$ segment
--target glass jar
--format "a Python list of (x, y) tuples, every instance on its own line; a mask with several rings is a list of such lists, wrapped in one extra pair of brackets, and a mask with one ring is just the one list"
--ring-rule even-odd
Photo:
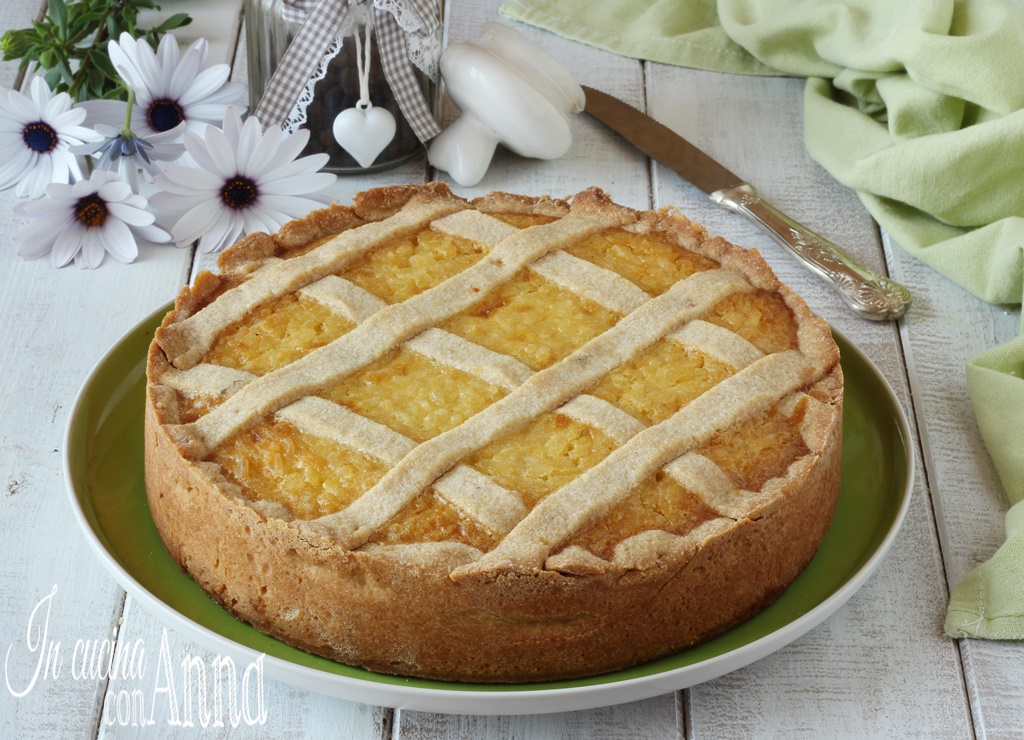
[[(338, 52), (326, 65), (323, 78), (315, 83), (311, 102), (306, 107), (304, 128), (310, 129), (310, 140), (302, 154), (327, 153), (330, 158), (324, 170), (338, 174), (362, 174), (389, 168), (425, 154), (426, 149), (401, 111), (399, 104), (385, 77), (376, 34), (370, 35), (370, 61), (368, 73), (369, 98), (372, 106), (386, 109), (395, 117), (396, 134), (369, 166), (363, 167), (334, 139), (333, 126), (335, 119), (342, 111), (356, 107), (360, 100), (360, 86), (354, 33), (364, 35), (364, 24), (349, 24)], [(245, 0), (245, 10), (250, 112), (254, 112), (285, 51), (300, 29), (307, 13), (316, 6), (316, 0)], [(413, 71), (432, 114), (437, 118), (437, 88), (431, 77), (413, 65)], [(440, 49), (441, 26), (438, 22), (432, 44)], [(373, 0), (350, 0), (351, 5), (362, 5), (369, 11)]]

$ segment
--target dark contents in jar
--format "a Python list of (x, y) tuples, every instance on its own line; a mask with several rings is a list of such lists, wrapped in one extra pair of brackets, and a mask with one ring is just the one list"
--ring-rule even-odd
[[(345, 38), (341, 49), (329, 64), (324, 78), (314, 86), (314, 99), (307, 108), (307, 125), (312, 135), (303, 154), (326, 153), (331, 157), (326, 169), (362, 172), (397, 164), (425, 152), (425, 148), (404, 116), (385, 76), (376, 39), (372, 39), (369, 84), (369, 99), (372, 106), (384, 108), (391, 112), (396, 122), (396, 133), (392, 140), (381, 152), (370, 167), (364, 169), (338, 144), (333, 135), (333, 123), (337, 115), (347, 109), (356, 107), (360, 99), (360, 88), (356, 58), (356, 45), (352, 36)], [(422, 85), (426, 77), (419, 71), (415, 71)]]

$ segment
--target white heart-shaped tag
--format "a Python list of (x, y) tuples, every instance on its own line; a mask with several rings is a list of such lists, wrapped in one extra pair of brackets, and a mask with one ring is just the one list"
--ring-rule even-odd
[(336, 116), (333, 125), (333, 135), (340, 146), (344, 149), (364, 168), (369, 167), (394, 137), (396, 130), (396, 124), (393, 116), (387, 109), (369, 106), (365, 108), (356, 107), (344, 110)]

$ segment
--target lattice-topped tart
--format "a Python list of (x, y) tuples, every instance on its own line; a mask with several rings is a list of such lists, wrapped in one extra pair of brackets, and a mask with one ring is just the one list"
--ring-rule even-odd
[(204, 272), (181, 295), (158, 331), (149, 355), (146, 427), (146, 478), (151, 511), (167, 548), (183, 569), (231, 613), (298, 647), (374, 671), (469, 681), (532, 681), (596, 674), (653, 659), (710, 637), (759, 611), (783, 591), (814, 554), (830, 523), (839, 489), (842, 376), (830, 329), (775, 277), (758, 254), (734, 246), (670, 211), (639, 212), (616, 205), (597, 189), (578, 194), (570, 201), (497, 194), (469, 203), (440, 185), (383, 188), (289, 224), (278, 235), (252, 234), (221, 255), (219, 276)]

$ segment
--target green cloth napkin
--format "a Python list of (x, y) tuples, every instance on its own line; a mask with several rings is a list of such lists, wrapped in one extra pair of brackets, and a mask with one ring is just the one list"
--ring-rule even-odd
[[(1017, 0), (635, 0), (596, 3), (591, 0), (509, 0), (500, 9), (506, 17), (539, 26), (575, 40), (635, 58), (729, 73), (806, 77), (804, 135), (808, 152), (842, 183), (854, 189), (873, 216), (904, 249), (989, 303), (1020, 304), (1024, 295), (1024, 2)], [(965, 577), (952, 593), (946, 624), (948, 635), (1024, 640), (1024, 410), (1024, 338), (975, 357), (967, 368), (969, 390), (977, 421), (1013, 507), (1007, 517), (1007, 541), (992, 558)]]

